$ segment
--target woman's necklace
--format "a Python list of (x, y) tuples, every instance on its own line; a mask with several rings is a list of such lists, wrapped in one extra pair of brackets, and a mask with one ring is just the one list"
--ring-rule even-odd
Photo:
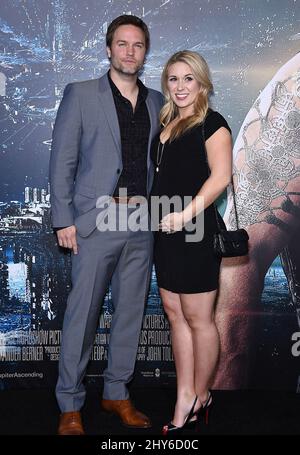
[[(162, 160), (164, 149), (165, 143), (162, 143), (159, 141), (157, 149), (157, 158), (156, 162), (157, 166), (156, 168), (156, 172), (159, 172), (159, 167)], [(160, 145), (162, 145), (161, 149), (160, 150)]]

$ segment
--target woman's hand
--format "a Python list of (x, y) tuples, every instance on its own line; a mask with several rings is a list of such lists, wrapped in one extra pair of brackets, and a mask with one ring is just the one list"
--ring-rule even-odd
[(164, 216), (161, 221), (159, 225), (159, 228), (164, 232), (169, 233), (167, 234), (173, 233), (179, 231), (181, 231), (184, 225), (184, 221), (183, 212), (175, 212)]

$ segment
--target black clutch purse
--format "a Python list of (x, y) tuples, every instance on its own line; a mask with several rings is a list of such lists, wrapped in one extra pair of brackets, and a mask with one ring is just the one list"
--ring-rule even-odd
[[(238, 224), (238, 216), (237, 212), (233, 180), (231, 180), (233, 198), (234, 212), (235, 210), (236, 225), (237, 229), (228, 231), (227, 229), (221, 228), (218, 218), (218, 214), (217, 209), (214, 203), (213, 203), (216, 219), (218, 230), (214, 235), (213, 244), (214, 252), (217, 256), (222, 257), (234, 257), (243, 256), (248, 254), (248, 245), (249, 235), (245, 229), (239, 229)], [(204, 122), (202, 128), (202, 135), (204, 146), (205, 153), (206, 157), (206, 162), (208, 171), (208, 175), (210, 175), (210, 171), (208, 161), (206, 148), (205, 144), (204, 127)]]
[(213, 245), (214, 251), (217, 256), (224, 257), (230, 257), (243, 256), (248, 254), (248, 241), (249, 237), (247, 231), (244, 229), (238, 229), (234, 231), (221, 230), (214, 234), (214, 241)]

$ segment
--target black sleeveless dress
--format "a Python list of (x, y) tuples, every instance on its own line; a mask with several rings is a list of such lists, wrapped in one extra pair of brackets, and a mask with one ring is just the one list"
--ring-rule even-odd
[[(155, 231), (154, 261), (158, 286), (176, 293), (198, 293), (211, 291), (218, 288), (220, 259), (213, 254), (213, 235), (218, 229), (213, 204), (204, 210), (204, 235), (202, 240), (195, 242), (186, 242), (186, 229), (170, 234), (159, 231)], [(189, 196), (189, 201), (194, 198), (208, 177), (208, 173), (201, 129), (201, 125), (195, 127), (171, 142), (167, 141), (164, 146), (162, 158), (159, 167), (159, 172), (155, 172), (154, 182), (151, 195), (159, 197), (165, 195), (170, 198), (176, 195), (180, 196), (184, 202)], [(209, 110), (204, 127), (204, 135), (206, 140), (220, 128), (224, 127), (231, 131), (225, 119), (218, 112)], [(151, 155), (156, 170), (157, 164), (157, 152), (160, 141), (159, 134), (152, 140)], [(218, 214), (220, 225), (225, 226), (222, 218)], [(171, 207), (169, 213), (177, 210)]]

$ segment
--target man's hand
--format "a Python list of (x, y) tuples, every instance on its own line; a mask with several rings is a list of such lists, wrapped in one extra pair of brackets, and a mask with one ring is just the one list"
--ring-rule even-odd
[(72, 249), (74, 254), (78, 254), (78, 250), (76, 238), (76, 229), (75, 225), (71, 225), (71, 226), (57, 230), (56, 235), (57, 233), (58, 242), (60, 247)]

